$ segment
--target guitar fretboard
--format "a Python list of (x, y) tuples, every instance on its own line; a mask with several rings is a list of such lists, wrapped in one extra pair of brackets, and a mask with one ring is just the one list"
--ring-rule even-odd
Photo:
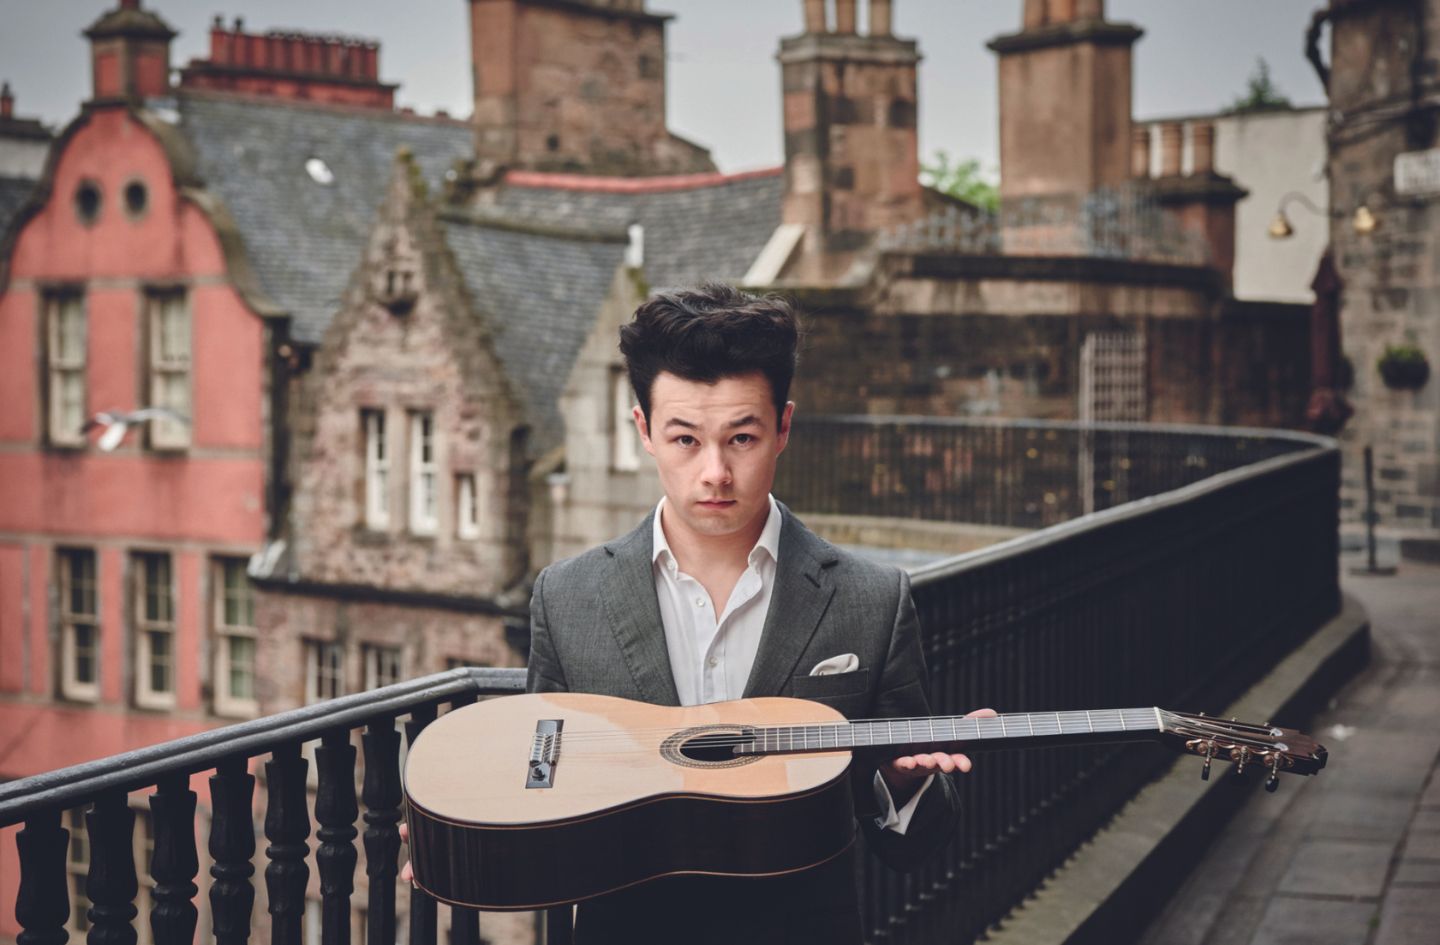
[(1142, 708), (1006, 714), (991, 718), (940, 717), (886, 720), (872, 720), (792, 726), (758, 727), (753, 730), (754, 741), (734, 748), (737, 754), (777, 754), (871, 747), (893, 747), (961, 743), (976, 746), (1012, 739), (1055, 739), (1060, 737), (1107, 736), (1153, 733), (1162, 730), (1157, 708)]

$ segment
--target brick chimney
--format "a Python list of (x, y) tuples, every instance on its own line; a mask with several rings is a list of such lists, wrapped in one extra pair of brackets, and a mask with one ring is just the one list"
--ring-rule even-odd
[(0, 88), (0, 120), (8, 120), (13, 118), (13, 112), (14, 98), (8, 80)]
[(264, 34), (247, 33), (239, 17), (229, 29), (217, 15), (210, 30), (210, 58), (191, 61), (181, 72), (180, 87), (238, 92), (251, 95), (393, 110), (396, 85), (380, 82), (378, 71), (379, 42), (336, 35), (311, 34), (291, 31), (271, 31)]
[(91, 43), (92, 71), (92, 101), (99, 103), (137, 101), (166, 95), (169, 91), (170, 42), (178, 34), (157, 15), (141, 8), (140, 0), (120, 0), (118, 7), (104, 15), (83, 32)]
[(477, 158), (484, 162), (525, 169), (636, 176), (715, 171), (707, 150), (670, 133), (666, 125), (666, 71), (665, 26), (670, 16), (647, 12), (643, 0), (469, 0), (474, 90), (474, 118)]
[[(1199, 235), (1207, 246), (1212, 266), (1223, 274), (1228, 283), (1232, 279), (1235, 257), (1236, 204), (1249, 193), (1215, 168), (1215, 126), (1213, 121), (1203, 119), (1188, 122), (1170, 121), (1157, 123), (1160, 145), (1159, 177), (1149, 178), (1149, 168), (1135, 168), (1137, 178), (1145, 179), (1157, 202), (1178, 220), (1181, 226)], [(1188, 127), (1189, 171), (1185, 171), (1185, 150)]]
[(891, 35), (892, 0), (870, 0), (869, 35), (857, 34), (856, 0), (835, 0), (835, 29), (826, 29), (824, 0), (804, 0), (805, 33), (782, 39), (778, 58), (781, 62), (786, 166), (783, 223), (803, 225), (820, 238), (819, 245), (807, 239), (807, 249), (839, 254), (861, 247), (879, 230), (923, 215), (917, 140), (917, 66), (920, 58), (915, 41)]
[(1132, 46), (1143, 32), (1132, 25), (1105, 21), (1103, 0), (1025, 0), (1022, 31), (993, 39), (988, 45), (999, 59), (1001, 198), (1087, 193), (1099, 187), (1121, 185), (1132, 176)]

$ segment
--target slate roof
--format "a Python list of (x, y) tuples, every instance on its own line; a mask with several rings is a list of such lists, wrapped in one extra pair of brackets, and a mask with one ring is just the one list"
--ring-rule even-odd
[(538, 183), (551, 175), (558, 182), (565, 179), (562, 175), (511, 174), (497, 198), (496, 209), (509, 215), (561, 225), (622, 228), (638, 221), (644, 228), (644, 273), (652, 290), (692, 285), (709, 280), (737, 282), (744, 276), (781, 221), (783, 176), (778, 169), (735, 175), (695, 175), (709, 182), (683, 188), (662, 186), (657, 180), (648, 191), (645, 180), (633, 181), (635, 190), (604, 190), (604, 183), (589, 179), (591, 186), (543, 186)]
[[(180, 129), (196, 152), (197, 170), (207, 190), (222, 200), (239, 230), (250, 263), (263, 290), (278, 307), (292, 315), (292, 337), (315, 344), (340, 306), (344, 290), (359, 263), (385, 193), (397, 148), (409, 146), (433, 193), (456, 161), (473, 154), (473, 133), (466, 123), (361, 109), (183, 92), (176, 99)], [(330, 184), (319, 183), (306, 171), (306, 161), (319, 158), (334, 177)]]
[(24, 205), (36, 185), (37, 181), (25, 178), (0, 177), (0, 238), (3, 238), (15, 216)]
[(441, 225), (473, 303), (490, 325), (496, 351), (526, 402), (531, 431), (530, 451), (538, 456), (563, 441), (564, 427), (559, 411), (560, 394), (586, 337), (593, 330), (598, 313), (624, 255), (625, 243), (620, 232), (608, 237), (546, 233), (446, 216)]

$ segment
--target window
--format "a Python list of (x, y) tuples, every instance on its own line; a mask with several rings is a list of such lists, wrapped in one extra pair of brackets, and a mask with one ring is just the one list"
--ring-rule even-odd
[(385, 414), (379, 410), (361, 410), (364, 447), (365, 478), (364, 483), (364, 523), (367, 528), (379, 531), (387, 529), (389, 525), (388, 491), (389, 471), (389, 450), (386, 437)]
[(456, 534), (459, 539), (475, 539), (480, 536), (479, 519), (476, 484), (476, 477), (474, 473), (464, 473), (456, 475)]
[(362, 647), (364, 679), (364, 689), (370, 690), (397, 683), (402, 680), (402, 648), (367, 644)]
[(86, 420), (86, 382), (87, 336), (83, 296), (75, 289), (45, 293), (43, 304), (48, 368), (47, 391), (48, 418), (47, 425), (48, 440), (51, 444), (66, 446), (83, 446), (85, 441), (82, 428)]
[(69, 846), (66, 868), (71, 908), (70, 917), (66, 927), (74, 941), (87, 932), (90, 926), (88, 914), (91, 904), (86, 895), (86, 882), (90, 860), (89, 843), (83, 808), (66, 811), (65, 826), (69, 832)]
[(172, 564), (170, 555), (165, 553), (141, 553), (134, 556), (135, 591), (136, 689), (136, 704), (150, 708), (170, 708), (175, 702), (175, 613)]
[(343, 670), (343, 649), (340, 643), (313, 640), (305, 642), (306, 666), (306, 680), (305, 703), (311, 704), (337, 697), (344, 694)]
[(410, 531), (418, 535), (434, 535), (437, 528), (437, 471), (435, 433), (433, 414), (429, 412), (411, 412), (410, 417)]
[(163, 417), (152, 420), (148, 426), (148, 440), (151, 447), (157, 449), (181, 449), (189, 446), (191, 405), (190, 376), (191, 346), (190, 320), (184, 292), (176, 290), (147, 292), (146, 304), (149, 327), (149, 405), (168, 409), (187, 420), (183, 421)]
[(612, 468), (618, 471), (633, 471), (639, 468), (639, 443), (632, 412), (635, 402), (628, 376), (623, 368), (616, 367), (611, 370), (612, 434)]
[(57, 555), (58, 612), (61, 649), (61, 696), (71, 699), (93, 701), (99, 697), (98, 665), (99, 661), (98, 609), (95, 554), (93, 550), (61, 549)]
[(256, 691), (256, 655), (257, 647), (253, 592), (246, 570), (246, 561), (242, 558), (222, 558), (215, 561), (212, 588), (215, 652), (214, 685), (215, 709), (217, 713), (232, 715), (254, 715), (258, 710)]

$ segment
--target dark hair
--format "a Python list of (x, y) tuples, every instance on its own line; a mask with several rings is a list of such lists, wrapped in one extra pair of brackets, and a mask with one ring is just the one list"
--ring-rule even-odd
[(723, 378), (759, 372), (769, 381), (778, 416), (783, 413), (797, 360), (800, 329), (796, 313), (788, 301), (776, 295), (756, 296), (724, 284), (707, 283), (695, 288), (659, 293), (638, 307), (631, 322), (620, 328), (620, 349), (625, 359), (631, 385), (648, 424), (651, 413), (651, 393), (654, 380), (663, 371), (689, 381), (713, 383)]

